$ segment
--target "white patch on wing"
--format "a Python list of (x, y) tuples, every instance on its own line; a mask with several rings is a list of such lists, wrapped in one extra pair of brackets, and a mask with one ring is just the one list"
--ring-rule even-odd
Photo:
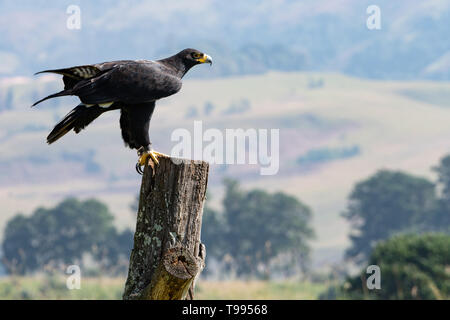
[(105, 103), (99, 104), (99, 107), (104, 108), (108, 108), (114, 103), (112, 102), (108, 102), (110, 103)]
[(107, 102), (109, 103), (93, 104), (82, 104), (88, 108), (93, 106), (97, 106), (97, 105), (102, 108), (108, 108), (115, 102)]
[(75, 75), (76, 75), (84, 79), (85, 79), (89, 78), (93, 76), (97, 73), (95, 69), (96, 68), (86, 67), (76, 67), (71, 70)]

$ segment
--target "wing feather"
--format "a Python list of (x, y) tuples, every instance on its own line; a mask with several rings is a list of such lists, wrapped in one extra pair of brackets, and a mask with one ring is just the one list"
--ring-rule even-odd
[(135, 62), (118, 65), (94, 78), (81, 81), (73, 87), (73, 94), (79, 96), (82, 102), (90, 104), (95, 104), (116, 101), (131, 104), (154, 101), (161, 98), (169, 96), (177, 92), (181, 89), (181, 80), (165, 71), (160, 64), (149, 62)]

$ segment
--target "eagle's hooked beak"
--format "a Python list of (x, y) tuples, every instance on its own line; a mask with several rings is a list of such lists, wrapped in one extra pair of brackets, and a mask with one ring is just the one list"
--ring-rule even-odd
[(201, 63), (210, 63), (208, 64), (212, 65), (212, 60), (211, 56), (207, 55), (208, 54), (203, 54), (203, 57), (197, 60)]

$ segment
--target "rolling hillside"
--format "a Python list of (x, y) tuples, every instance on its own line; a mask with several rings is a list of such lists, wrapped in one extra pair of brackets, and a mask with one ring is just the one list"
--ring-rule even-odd
[[(348, 227), (340, 215), (346, 204), (346, 198), (355, 182), (365, 178), (381, 168), (400, 169), (434, 178), (430, 167), (450, 150), (450, 84), (443, 82), (390, 82), (372, 81), (329, 73), (292, 73), (271, 72), (261, 75), (209, 80), (187, 80), (180, 94), (161, 101), (158, 105), (152, 121), (150, 132), (155, 149), (168, 154), (175, 143), (170, 140), (171, 132), (178, 127), (192, 130), (194, 120), (202, 120), (204, 128), (280, 128), (280, 170), (276, 176), (260, 176), (258, 166), (234, 165), (214, 165), (211, 172), (210, 191), (214, 196), (214, 206), (220, 203), (222, 177), (234, 177), (242, 180), (244, 186), (284, 191), (297, 196), (314, 210), (314, 226), (317, 232), (315, 263), (339, 260), (340, 254), (347, 244)], [(17, 212), (29, 213), (38, 205), (51, 206), (66, 196), (97, 197), (107, 202), (117, 217), (119, 226), (133, 226), (134, 222), (129, 206), (139, 189), (140, 178), (134, 170), (136, 152), (124, 148), (120, 136), (118, 111), (106, 114), (77, 136), (71, 133), (50, 147), (44, 141), (53, 124), (76, 104), (76, 98), (59, 98), (30, 109), (31, 102), (60, 88), (59, 79), (50, 75), (32, 79), (23, 77), (3, 78), (0, 82), (0, 200), (0, 231), (4, 228), (6, 221)]]

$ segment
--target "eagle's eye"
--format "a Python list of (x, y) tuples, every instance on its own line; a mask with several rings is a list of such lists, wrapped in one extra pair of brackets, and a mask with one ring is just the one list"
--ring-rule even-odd
[(194, 59), (198, 59), (202, 57), (202, 54), (198, 53), (193, 53), (192, 55)]

